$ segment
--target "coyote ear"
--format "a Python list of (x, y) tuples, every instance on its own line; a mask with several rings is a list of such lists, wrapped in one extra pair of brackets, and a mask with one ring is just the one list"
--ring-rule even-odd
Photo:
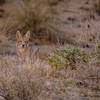
[(22, 36), (20, 32), (21, 31), (17, 31), (16, 34), (16, 39), (19, 40), (23, 37)]
[(27, 31), (27, 32), (24, 37), (25, 37), (26, 40), (29, 40), (30, 38), (30, 31)]

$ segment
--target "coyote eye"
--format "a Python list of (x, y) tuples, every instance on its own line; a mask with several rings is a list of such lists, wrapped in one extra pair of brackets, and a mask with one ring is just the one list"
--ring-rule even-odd
[(21, 44), (22, 42), (23, 41), (18, 41), (18, 44)]
[(29, 41), (25, 41), (26, 45), (28, 42)]

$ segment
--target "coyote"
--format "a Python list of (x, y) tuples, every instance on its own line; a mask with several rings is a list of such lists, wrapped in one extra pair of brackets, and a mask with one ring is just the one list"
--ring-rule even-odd
[(29, 45), (30, 33), (30, 31), (28, 31), (23, 37), (22, 35), (19, 30), (18, 32), (17, 30), (16, 35), (17, 42), (16, 45), (18, 57), (19, 55), (20, 57), (26, 59), (24, 58), (28, 58), (33, 59), (35, 55), (36, 57), (37, 55), (36, 56), (37, 52), (38, 54), (39, 48), (34, 48), (33, 50), (32, 46)]
[(22, 35), (19, 30), (18, 32), (17, 30), (16, 35), (17, 42), (16, 45), (18, 57), (19, 56), (22, 58), (29, 58), (30, 59), (31, 57), (31, 61), (33, 58), (33, 61), (35, 57), (35, 59), (38, 58), (42, 60), (44, 60), (51, 52), (55, 50), (55, 46), (53, 45), (48, 45), (34, 46), (30, 46), (29, 43), (30, 35), (30, 31), (26, 31), (28, 32), (23, 36)]

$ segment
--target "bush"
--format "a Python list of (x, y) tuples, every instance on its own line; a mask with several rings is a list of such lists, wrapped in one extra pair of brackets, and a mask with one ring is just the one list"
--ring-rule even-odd
[[(3, 24), (0, 28), (0, 29), (6, 33), (6, 35), (12, 38), (13, 37), (14, 39), (17, 30), (20, 30), (23, 34), (26, 33), (27, 30), (30, 30), (31, 34), (31, 40), (32, 40), (36, 39), (38, 43), (46, 43), (50, 42), (57, 43), (59, 39), (65, 42), (65, 35), (68, 36), (58, 27), (60, 27), (60, 23), (62, 23), (60, 18), (58, 18), (58, 14), (54, 12), (57, 12), (59, 8), (57, 6), (51, 5), (52, 0), (29, 0), (20, 0), (16, 2), (17, 1), (13, 0), (14, 3), (9, 3), (9, 6), (7, 8), (3, 18), (2, 23)], [(64, 1), (62, 1), (62, 4), (65, 4)], [(65, 1), (68, 3), (69, 0)], [(59, 2), (58, 0), (56, 1)], [(11, 2), (10, 0), (9, 2)], [(60, 39), (61, 38), (63, 39)]]
[[(85, 51), (82, 49), (71, 45), (67, 45), (67, 46), (59, 48), (57, 48), (55, 53), (51, 54), (48, 58), (49, 65), (50, 64), (54, 66), (57, 66), (57, 68), (61, 68), (69, 66), (73, 67), (71, 68), (75, 67), (75, 64), (78, 63), (87, 63), (87, 59), (88, 61), (87, 56), (87, 55)], [(59, 67), (60, 66), (62, 67)]]
[[(50, 40), (51, 36), (51, 33), (56, 34), (60, 33), (60, 31), (57, 27), (57, 26), (54, 21), (54, 16), (56, 15), (53, 15), (52, 10), (53, 12), (52, 7), (49, 1), (50, 0), (34, 0), (31, 2), (30, 0), (30, 2), (26, 0), (22, 0), (18, 2), (17, 6), (12, 7), (8, 8), (8, 10), (5, 14), (5, 19), (8, 19), (3, 23), (6, 23), (6, 24), (3, 29), (5, 29), (6, 30), (8, 35), (10, 36), (15, 35), (16, 31), (19, 30), (23, 32), (24, 33), (28, 30), (32, 31), (31, 32), (31, 36), (32, 40), (34, 37), (35, 39), (38, 38), (40, 40), (44, 38), (48, 40)], [(8, 21), (8, 22), (7, 24), (6, 22)]]

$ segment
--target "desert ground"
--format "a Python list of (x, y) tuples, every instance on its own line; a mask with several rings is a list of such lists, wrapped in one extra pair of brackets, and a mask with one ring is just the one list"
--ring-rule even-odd
[[(100, 0), (36, 0), (1, 0), (0, 3), (0, 100), (100, 100), (100, 27)], [(28, 62), (18, 55), (17, 51), (16, 42), (17, 44), (16, 33), (19, 30), (23, 36), (27, 31), (30, 31), (31, 35), (29, 43), (34, 49), (39, 48), (38, 55), (34, 55), (33, 59), (29, 59)]]

